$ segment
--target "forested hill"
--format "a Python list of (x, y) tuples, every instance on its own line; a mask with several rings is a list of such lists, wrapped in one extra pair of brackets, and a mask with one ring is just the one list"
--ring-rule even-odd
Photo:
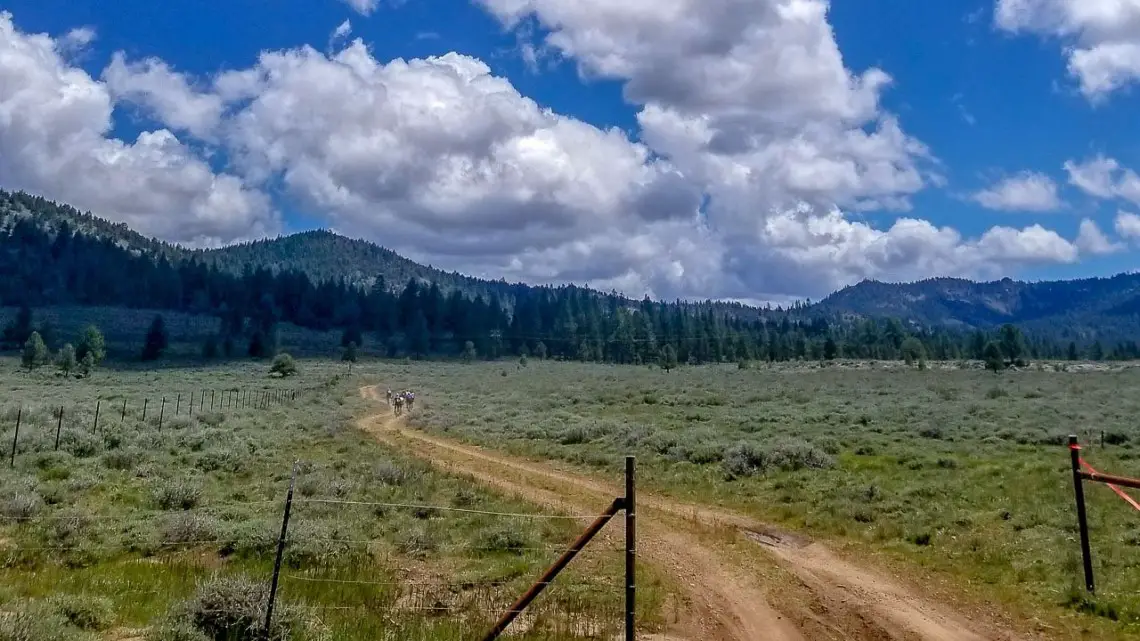
[(963, 279), (941, 278), (901, 284), (865, 281), (836, 292), (813, 307), (827, 314), (873, 317), (893, 316), (930, 327), (989, 328), (1011, 322), (1034, 332), (1081, 340), (1134, 340), (1140, 331), (1140, 273), (1126, 273), (1111, 277), (1062, 281), (1024, 282), (1007, 279), (990, 282), (975, 282)]
[[(981, 284), (945, 279), (907, 285), (864, 283), (844, 290), (815, 305), (768, 311), (734, 304), (636, 301), (575, 286), (541, 287), (482, 280), (420, 266), (374, 244), (317, 231), (214, 250), (189, 250), (143, 237), (130, 229), (39, 198), (0, 191), (0, 305), (30, 308), (59, 305), (99, 305), (208, 314), (220, 319), (217, 344), (240, 345), (243, 352), (258, 356), (275, 349), (276, 326), (281, 322), (318, 330), (341, 329), (344, 340), (386, 354), (498, 357), (525, 354), (626, 363), (655, 361), (667, 354), (683, 363), (759, 359), (896, 358), (918, 345), (933, 358), (982, 357), (989, 342), (998, 337), (997, 324), (1010, 320), (1031, 330), (1025, 338), (1009, 339), (1007, 363), (1019, 357), (1138, 356), (1136, 277), (1028, 285), (1009, 281)], [(7, 335), (8, 347), (18, 346), (27, 326)]]
[(195, 250), (188, 256), (233, 274), (240, 274), (247, 268), (264, 268), (273, 272), (294, 271), (303, 273), (316, 283), (342, 280), (351, 285), (370, 288), (380, 276), (392, 287), (403, 287), (409, 280), (416, 279), (427, 285), (435, 283), (446, 293), (457, 290), (469, 296), (489, 296), (494, 294), (505, 300), (513, 300), (513, 286), (503, 281), (489, 281), (416, 263), (391, 250), (364, 240), (348, 238), (326, 230), (316, 230), (207, 250)]

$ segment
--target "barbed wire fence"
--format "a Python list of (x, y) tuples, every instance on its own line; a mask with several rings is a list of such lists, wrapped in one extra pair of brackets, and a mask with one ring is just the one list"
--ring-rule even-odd
[[(214, 610), (200, 603), (196, 614), (214, 614), (274, 639), (276, 607), (280, 618), (386, 633), (430, 625), (453, 625), (462, 633), (454, 638), (494, 640), (507, 630), (534, 638), (615, 638), (625, 627), (625, 639), (633, 640), (635, 534), (633, 500), (633, 457), (627, 459), (627, 492), (595, 515), (558, 512), (518, 512), (428, 503), (389, 502), (337, 497), (295, 495), (299, 464), (294, 464), (283, 506), (281, 499), (221, 502), (187, 508), (99, 514), (11, 512), (0, 515), (6, 538), (0, 538), (0, 559), (5, 567), (64, 559), (97, 551), (122, 552), (124, 562), (158, 563), (182, 582), (173, 589), (116, 588), (116, 593), (160, 600), (177, 593), (189, 599), (198, 583), (218, 568), (202, 567), (202, 552), (211, 551), (222, 557), (262, 559), (255, 583), (265, 589), (257, 595), (257, 612)], [(345, 537), (340, 521), (360, 522), (361, 514), (379, 524), (403, 514), (428, 522), (450, 513), (501, 524), (503, 533), (540, 528), (560, 539), (533, 546), (511, 538), (486, 545), (456, 544), (448, 550), (427, 546), (416, 555), (416, 541), (394, 546), (390, 536)], [(199, 516), (230, 517), (238, 513), (267, 525), (278, 517), (279, 534), (203, 533), (193, 525)], [(562, 590), (553, 590), (541, 601), (535, 600), (620, 511), (626, 514), (625, 544), (612, 532), (590, 546), (591, 564), (561, 581)], [(113, 543), (82, 540), (80, 523), (105, 522), (111, 530), (129, 530), (136, 534)], [(470, 567), (440, 566), (433, 557), (490, 561), (490, 571), (474, 561)], [(320, 536), (303, 530), (307, 523), (321, 524)], [(313, 548), (341, 550), (347, 554), (313, 553)]]

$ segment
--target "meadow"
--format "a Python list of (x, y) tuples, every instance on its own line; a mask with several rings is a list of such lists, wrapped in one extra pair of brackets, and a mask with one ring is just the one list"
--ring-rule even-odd
[[(386, 449), (356, 428), (355, 421), (380, 409), (360, 398), (358, 387), (390, 375), (395, 365), (357, 366), (350, 375), (344, 363), (301, 359), (299, 375), (285, 379), (268, 376), (268, 363), (247, 361), (211, 367), (99, 369), (87, 380), (18, 371), (17, 359), (0, 359), (0, 636), (1, 640), (144, 639), (148, 641), (239, 640), (259, 638), (286, 494), (295, 461), (300, 461), (271, 638), (300, 640), (413, 639), (432, 641), (467, 639), (484, 628), (529, 585), (583, 527), (583, 516), (556, 513), (484, 490), (462, 477), (450, 475)], [(516, 626), (521, 638), (559, 641), (616, 633), (621, 621), (621, 551), (603, 541), (580, 556)], [(640, 606), (644, 629), (652, 629), (666, 588), (650, 574), (643, 574)], [(267, 406), (222, 403), (225, 389), (278, 400)], [(17, 415), (21, 424), (13, 468), (9, 464)], [(168, 400), (160, 427), (158, 398)], [(196, 393), (192, 414), (188, 394)]]
[(1095, 598), (1083, 594), (1067, 434), (1079, 434), (1086, 459), (1100, 471), (1140, 477), (1139, 368), (1046, 364), (1000, 374), (935, 362), (926, 372), (892, 363), (864, 363), (683, 367), (668, 373), (656, 368), (531, 361), (525, 363), (383, 365), (384, 376), (416, 389), (419, 411), (411, 423), (430, 432), (617, 480), (623, 454), (638, 454), (641, 486), (688, 501), (726, 506), (827, 542), (842, 552), (889, 567), (963, 603), (989, 605), (1055, 630), (1095, 628), (1110, 637), (1140, 635), (1140, 523), (1134, 510), (1103, 485), (1085, 484), (1098, 589)]

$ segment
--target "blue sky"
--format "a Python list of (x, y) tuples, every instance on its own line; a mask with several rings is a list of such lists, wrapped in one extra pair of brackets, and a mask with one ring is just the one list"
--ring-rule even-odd
[[(860, 279), (907, 280), (940, 275), (1040, 279), (1104, 275), (1132, 269), (1140, 230), (1140, 181), (1130, 169), (1140, 166), (1132, 86), (1140, 65), (1100, 55), (1112, 47), (1140, 47), (1140, 34), (1099, 24), (1071, 0), (825, 3), (821, 0), (630, 0), (619, 7), (596, 0), (238, 0), (210, 5), (186, 1), (8, 0), (9, 28), (0, 32), (0, 73), (16, 79), (0, 90), (0, 106), (19, 116), (0, 129), (0, 186), (39, 192), (171, 240), (204, 246), (320, 226), (369, 238), (419, 260), (480, 275), (538, 282), (582, 282), (635, 294), (762, 301), (819, 296)], [(1106, 0), (1080, 0), (1104, 4), (1109, 26), (1140, 18)], [(61, 143), (69, 150), (58, 163), (49, 159)]]

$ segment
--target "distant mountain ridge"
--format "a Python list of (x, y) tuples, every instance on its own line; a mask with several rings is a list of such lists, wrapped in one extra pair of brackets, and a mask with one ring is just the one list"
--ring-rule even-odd
[[(736, 303), (705, 301), (680, 305), (747, 320), (789, 316), (796, 318), (853, 319), (894, 317), (918, 328), (991, 329), (1007, 322), (1066, 340), (1137, 340), (1140, 336), (1140, 273), (1124, 273), (1109, 277), (1058, 281), (1024, 282), (1007, 278), (986, 283), (957, 278), (934, 278), (908, 283), (890, 283), (868, 280), (844, 288), (811, 305), (798, 304), (787, 310), (758, 308)], [(478, 278), (415, 263), (391, 250), (365, 240), (348, 238), (325, 230), (307, 231), (280, 237), (203, 250), (189, 249), (143, 236), (121, 223), (113, 223), (39, 197), (0, 190), (0, 230), (10, 228), (16, 219), (32, 217), (45, 228), (54, 229), (65, 223), (70, 229), (105, 238), (130, 251), (166, 257), (170, 261), (197, 260), (238, 275), (246, 268), (302, 272), (315, 282), (337, 281), (368, 288), (381, 276), (388, 290), (398, 291), (411, 279), (437, 283), (444, 291), (459, 291), (469, 296), (495, 297), (506, 305), (533, 286)], [(640, 302), (618, 296), (632, 308)], [(607, 293), (587, 290), (597, 295), (613, 300)]]

